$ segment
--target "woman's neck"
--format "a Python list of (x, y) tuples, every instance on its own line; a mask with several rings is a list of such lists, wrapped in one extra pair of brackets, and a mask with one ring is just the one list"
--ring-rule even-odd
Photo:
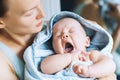
[(6, 45), (12, 50), (14, 51), (16, 55), (18, 55), (23, 61), (23, 55), (24, 51), (28, 46), (32, 44), (33, 40), (35, 35), (21, 35), (9, 33), (3, 30), (0, 30), (0, 41), (4, 43)]
[(8, 39), (9, 42), (13, 42), (14, 43), (22, 46), (26, 46), (30, 44), (30, 42), (31, 44), (35, 35), (31, 35), (25, 34), (27, 35), (23, 34), (25, 35), (18, 34), (14, 34), (9, 32), (7, 32), (3, 30), (1, 30), (0, 34), (5, 38), (3, 40), (7, 41)]

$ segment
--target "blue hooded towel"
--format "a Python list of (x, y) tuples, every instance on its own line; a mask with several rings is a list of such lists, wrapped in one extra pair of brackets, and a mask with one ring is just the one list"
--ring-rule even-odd
[[(73, 18), (79, 21), (84, 27), (88, 36), (90, 36), (91, 40), (90, 46), (87, 50), (89, 51), (95, 49), (96, 51), (96, 49), (100, 51), (104, 54), (108, 56), (112, 57), (111, 52), (112, 47), (113, 43), (113, 41), (111, 35), (100, 26), (97, 24), (92, 23), (86, 20), (80, 16), (72, 12), (63, 11), (53, 16), (50, 20), (49, 24), (43, 27), (43, 30), (37, 34), (36, 38), (34, 40), (33, 44), (26, 49), (24, 53), (25, 67), (25, 80), (93, 80), (95, 79), (85, 78), (79, 78), (78, 76), (74, 76), (66, 75), (66, 72), (64, 70), (52, 75), (44, 74), (41, 71), (39, 65), (40, 67), (40, 64), (44, 58), (52, 54), (54, 54), (54, 52), (52, 48), (52, 43), (51, 39), (52, 35), (52, 29), (54, 24), (61, 19), (64, 18), (68, 17)], [(67, 72), (70, 74), (73, 74), (69, 72)]]

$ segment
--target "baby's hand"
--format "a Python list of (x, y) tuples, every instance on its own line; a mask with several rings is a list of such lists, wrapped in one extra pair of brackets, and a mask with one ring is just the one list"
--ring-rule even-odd
[(85, 66), (78, 64), (77, 64), (73, 66), (73, 71), (80, 76), (85, 77), (89, 77), (89, 66)]
[(81, 51), (77, 51), (71, 54), (72, 56), (72, 61), (81, 61), (85, 62), (88, 58), (90, 53), (88, 52)]
[(80, 56), (79, 59), (81, 61), (86, 62), (87, 60), (88, 59), (89, 59), (90, 52), (88, 52), (82, 51)]
[(81, 52), (80, 51), (76, 51), (72, 53), (71, 54), (72, 58), (72, 62), (75, 61), (79, 61), (80, 55), (81, 57)]

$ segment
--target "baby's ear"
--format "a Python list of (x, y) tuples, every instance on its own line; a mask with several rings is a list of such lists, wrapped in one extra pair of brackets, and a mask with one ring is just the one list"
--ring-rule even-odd
[(90, 39), (87, 35), (86, 37), (86, 41), (85, 46), (88, 47), (90, 46)]
[(0, 20), (0, 29), (5, 27), (5, 25), (4, 21), (2, 21), (1, 17)]

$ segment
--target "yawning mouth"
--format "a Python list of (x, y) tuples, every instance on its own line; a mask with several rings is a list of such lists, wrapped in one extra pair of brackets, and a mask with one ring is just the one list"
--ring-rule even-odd
[(70, 43), (66, 43), (65, 46), (65, 52), (69, 53), (72, 52), (72, 51), (74, 48), (72, 44)]

